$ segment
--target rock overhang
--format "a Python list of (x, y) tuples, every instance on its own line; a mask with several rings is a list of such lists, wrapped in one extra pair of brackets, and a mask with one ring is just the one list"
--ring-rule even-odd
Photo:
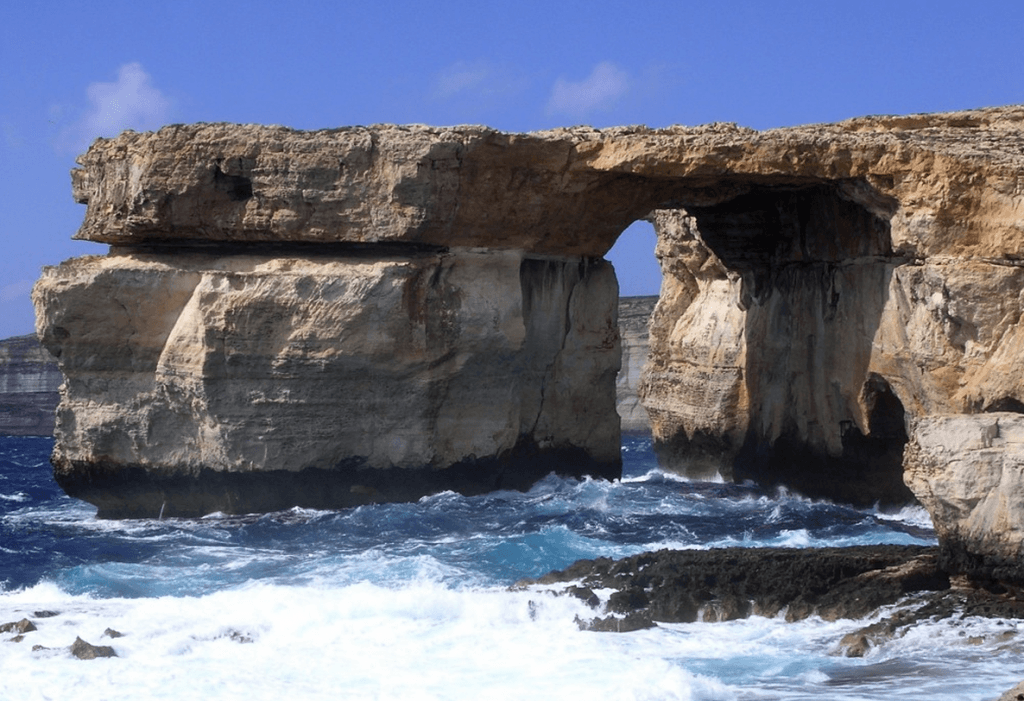
[[(982, 256), (990, 245), (985, 236), (961, 236), (972, 224), (957, 213), (989, 207), (1019, 186), (1015, 179), (1024, 146), (1018, 134), (1024, 108), (1005, 108), (917, 118), (863, 118), (834, 125), (815, 125), (759, 132), (721, 123), (703, 127), (570, 129), (514, 135), (482, 127), (375, 126), (304, 132), (278, 127), (218, 124), (178, 125), (145, 134), (127, 132), (114, 139), (98, 139), (73, 173), (74, 198), (89, 205), (77, 238), (118, 245), (166, 240), (187, 241), (358, 243), (402, 242), (444, 246), (512, 248), (540, 254), (602, 256), (628, 224), (655, 209), (719, 204), (756, 188), (798, 188), (836, 182), (845, 196), (888, 218), (901, 213), (895, 232), (897, 249), (940, 245), (958, 256), (973, 247)], [(987, 172), (969, 188), (950, 187), (983, 152)], [(919, 242), (913, 232), (923, 221), (950, 234)], [(1004, 225), (1020, 233), (1020, 222), (1006, 221)], [(991, 134), (982, 148), (978, 134)]]

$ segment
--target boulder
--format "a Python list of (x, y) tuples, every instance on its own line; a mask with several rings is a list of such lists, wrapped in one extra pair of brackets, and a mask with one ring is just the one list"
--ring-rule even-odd
[(76, 639), (70, 647), (70, 651), (73, 656), (82, 660), (88, 660), (101, 658), (118, 657), (112, 646), (99, 646), (93, 645), (77, 636)]

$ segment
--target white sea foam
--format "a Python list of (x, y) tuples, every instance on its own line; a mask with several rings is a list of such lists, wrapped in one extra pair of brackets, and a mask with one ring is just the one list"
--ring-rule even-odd
[(908, 525), (924, 529), (934, 530), (934, 526), (930, 515), (924, 507), (918, 504), (901, 507), (898, 511), (892, 512), (888, 512), (880, 510), (876, 507), (874, 514), (877, 519), (884, 521), (902, 522)]
[[(456, 588), (426, 577), (390, 586), (361, 581), (339, 586), (322, 581), (306, 586), (254, 584), (205, 596), (111, 599), (70, 596), (50, 583), (0, 595), (0, 622), (32, 617), (39, 628), (20, 643), (0, 643), (0, 698), (11, 700), (84, 698), (321, 699), (818, 699), (825, 698), (962, 700), (991, 698), (1018, 681), (1022, 638), (1012, 622), (972, 619), (924, 624), (854, 660), (833, 655), (838, 640), (866, 622), (813, 620), (794, 623), (758, 617), (725, 623), (668, 624), (628, 634), (580, 632), (574, 618), (594, 615), (580, 600), (540, 591), (508, 591), (497, 587)], [(114, 648), (119, 657), (81, 662), (66, 651), (76, 637)], [(56, 618), (33, 617), (40, 610), (60, 611)], [(107, 627), (125, 634), (122, 638), (105, 637)], [(52, 649), (33, 652), (33, 644)]]
[[(15, 620), (39, 607), (61, 610), (59, 617), (37, 619), (38, 631), (27, 634), (25, 642), (0, 646), (0, 689), (5, 699), (68, 698), (225, 699), (229, 698), (264, 699), (562, 699), (572, 697), (610, 699), (706, 699), (731, 697), (724, 684), (692, 673), (651, 649), (634, 649), (627, 638), (582, 632), (573, 621), (586, 608), (574, 598), (494, 589), (456, 590), (426, 580), (393, 589), (362, 582), (343, 587), (294, 587), (259, 584), (203, 597), (95, 600), (57, 594), (47, 585), (0, 597), (0, 620)], [(95, 644), (112, 645), (119, 657), (82, 663), (65, 652), (76, 636)], [(103, 637), (107, 627), (125, 634), (120, 638)], [(42, 645), (55, 650), (32, 652), (30, 645)], [(642, 648), (652, 648), (656, 640), (640, 641)]]

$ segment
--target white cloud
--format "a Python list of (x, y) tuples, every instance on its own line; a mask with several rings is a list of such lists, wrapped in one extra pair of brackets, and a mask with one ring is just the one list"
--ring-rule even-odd
[(432, 96), (438, 99), (449, 99), (461, 93), (480, 90), (487, 82), (493, 71), (489, 66), (483, 63), (470, 64), (463, 62), (458, 62), (438, 73), (434, 81)]
[(562, 114), (578, 118), (583, 117), (595, 111), (610, 108), (630, 90), (630, 78), (627, 73), (610, 62), (603, 62), (596, 65), (590, 75), (582, 81), (574, 82), (559, 78), (555, 84), (547, 108), (548, 114)]
[(27, 298), (33, 286), (33, 281), (29, 280), (22, 280), (8, 284), (0, 288), (0, 303), (5, 303), (23, 298)]
[(126, 129), (133, 129), (139, 131), (158, 128), (168, 121), (172, 102), (158, 89), (152, 85), (150, 77), (139, 63), (129, 63), (120, 67), (116, 81), (111, 83), (97, 82), (88, 85), (86, 92), (90, 105), (87, 111), (65, 135), (65, 140), (76, 149), (87, 147), (92, 140), (99, 136), (112, 137)]

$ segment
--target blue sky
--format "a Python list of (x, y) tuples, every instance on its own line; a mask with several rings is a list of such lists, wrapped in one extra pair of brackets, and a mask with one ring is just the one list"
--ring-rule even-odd
[[(0, 337), (32, 332), (33, 320), (28, 291), (42, 267), (76, 255), (105, 253), (106, 246), (71, 241), (85, 210), (71, 200), (69, 174), (75, 158), (95, 136), (113, 136), (123, 128), (152, 129), (167, 123), (217, 121), (281, 124), (304, 129), (375, 123), (484, 124), (513, 132), (576, 124), (662, 126), (727, 121), (760, 128), (839, 120), (860, 115), (940, 111), (1024, 103), (1024, 4), (1018, 0), (968, 3), (901, 1), (676, 1), (505, 2), (275, 2), (218, 0), (163, 2), (43, 2), (5, 2), (0, 18)], [(628, 232), (612, 252), (623, 294), (655, 294), (659, 285), (651, 233), (639, 227)]]

